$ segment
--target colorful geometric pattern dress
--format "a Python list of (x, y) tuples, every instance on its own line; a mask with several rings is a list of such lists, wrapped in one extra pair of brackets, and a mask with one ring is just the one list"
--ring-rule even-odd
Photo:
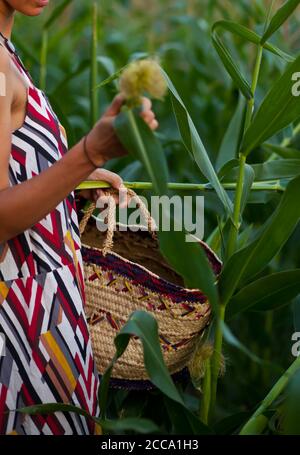
[[(72, 193), (44, 218), (29, 229), (4, 244), (0, 244), (0, 331), (5, 337), (5, 355), (0, 357), (0, 434), (36, 435), (95, 434), (99, 431), (92, 421), (76, 414), (59, 412), (47, 415), (29, 416), (14, 411), (19, 408), (36, 404), (53, 403), (68, 403), (83, 408), (93, 415), (98, 415), (97, 397), (99, 381), (92, 353), (91, 344), (84, 309), (85, 300), (80, 238), (74, 193)], [(36, 176), (59, 160), (68, 150), (64, 131), (45, 94), (34, 86), (31, 78), (10, 41), (1, 34), (0, 43), (10, 52), (13, 62), (29, 83), (26, 115), (22, 127), (12, 133), (12, 145), (9, 166), (9, 180), (11, 186), (20, 184)]]

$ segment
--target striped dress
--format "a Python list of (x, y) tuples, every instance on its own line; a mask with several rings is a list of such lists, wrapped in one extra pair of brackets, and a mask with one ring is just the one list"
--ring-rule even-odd
[[(84, 309), (84, 285), (80, 238), (74, 193), (70, 193), (55, 209), (39, 222), (18, 236), (0, 245), (0, 328), (1, 340), (5, 340), (5, 348), (0, 358), (0, 434), (37, 435), (94, 434), (98, 431), (92, 421), (73, 413), (58, 412), (54, 414), (33, 416), (25, 415), (14, 411), (19, 408), (36, 404), (53, 403), (67, 403), (81, 407), (94, 416), (98, 413), (97, 396), (99, 383), (91, 348), (91, 344)], [(34, 86), (31, 78), (10, 41), (1, 34), (0, 44), (8, 50), (14, 63), (28, 83), (28, 98), (23, 126), (12, 133), (12, 143), (9, 164), (9, 180), (11, 186), (21, 184), (46, 170), (67, 152), (67, 143), (64, 130), (52, 109), (45, 94)]]

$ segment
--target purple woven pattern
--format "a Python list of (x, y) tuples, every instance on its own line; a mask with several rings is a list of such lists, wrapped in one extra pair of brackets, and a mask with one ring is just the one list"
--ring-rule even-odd
[[(130, 391), (132, 390), (139, 391), (152, 390), (157, 388), (150, 380), (128, 380), (115, 378), (111, 378), (109, 384), (110, 388), (126, 390)], [(176, 383), (181, 383), (189, 381), (190, 375), (187, 367), (178, 372), (172, 375), (171, 376), (175, 384)], [(100, 378), (101, 380), (101, 375)]]
[[(100, 251), (82, 246), (82, 254), (84, 262), (88, 264), (94, 264), (101, 267), (106, 270), (111, 270), (131, 280), (134, 285), (141, 285), (156, 293), (163, 294), (169, 298), (175, 303), (183, 302), (184, 301), (194, 303), (204, 303), (207, 301), (206, 297), (202, 292), (195, 290), (189, 290), (169, 282), (148, 272), (142, 267), (134, 263), (125, 260), (113, 254), (108, 254), (104, 257)], [(217, 261), (216, 257), (211, 252), (214, 262), (214, 270), (220, 271), (221, 267), (221, 263)]]

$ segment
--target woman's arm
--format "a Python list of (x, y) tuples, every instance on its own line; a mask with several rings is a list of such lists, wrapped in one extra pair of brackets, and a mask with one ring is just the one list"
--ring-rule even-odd
[(119, 112), (123, 101), (121, 97), (117, 97), (104, 115), (90, 132), (86, 146), (87, 155), (85, 154), (82, 140), (65, 154), (63, 158), (37, 176), (23, 183), (9, 187), (8, 166), (11, 149), (11, 108), (13, 96), (13, 89), (11, 85), (10, 68), (10, 59), (0, 47), (0, 69), (6, 76), (6, 97), (0, 97), (0, 141), (1, 145), (0, 158), (0, 244), (23, 232), (38, 222), (54, 209), (80, 182), (88, 177), (95, 168), (92, 162), (101, 167), (109, 159), (126, 153), (119, 142), (114, 132), (113, 125), (114, 118)]

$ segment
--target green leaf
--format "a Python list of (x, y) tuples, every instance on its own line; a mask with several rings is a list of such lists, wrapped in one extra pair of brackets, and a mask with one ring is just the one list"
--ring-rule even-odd
[(253, 282), (242, 289), (230, 300), (226, 312), (226, 317), (229, 319), (238, 314), (250, 309), (256, 311), (265, 311), (274, 310), (282, 306), (290, 301), (300, 293), (300, 269), (292, 270), (275, 273), (259, 279)]
[[(263, 163), (255, 164), (251, 164), (254, 174), (254, 178), (255, 182), (268, 181), (290, 178), (294, 178), (300, 174), (300, 160), (296, 159), (279, 159), (281, 160), (268, 161)], [(238, 167), (235, 167), (228, 172), (224, 178), (223, 182), (231, 182), (235, 181), (238, 175)]]
[[(169, 230), (171, 231), (159, 231), (159, 243), (161, 251), (168, 261), (179, 274), (184, 278), (185, 286), (192, 289), (199, 289), (207, 296), (216, 315), (218, 311), (218, 296), (216, 284), (215, 285), (216, 278), (209, 263), (206, 255), (198, 242), (187, 242), (185, 232), (181, 231)], [(165, 214), (166, 218), (169, 215)], [(170, 224), (172, 227), (172, 222)]]
[(281, 434), (286, 435), (300, 435), (300, 409), (299, 405), (300, 395), (300, 371), (297, 371), (291, 379), (288, 385), (286, 393), (286, 398), (283, 404), (283, 408), (280, 413), (281, 429)]
[(251, 124), (245, 134), (244, 140), (241, 149), (243, 154), (247, 156), (252, 150), (299, 118), (300, 114), (300, 105), (299, 98), (293, 95), (292, 88), (294, 83), (292, 77), (295, 72), (299, 71), (300, 61), (300, 55), (295, 61), (289, 65), (278, 81), (276, 81), (262, 103)]
[(242, 129), (244, 121), (245, 107), (246, 103), (244, 97), (240, 97), (238, 103), (236, 110), (225, 134), (221, 145), (216, 163), (216, 168), (219, 170), (227, 163), (231, 160), (237, 158), (242, 135)]
[[(164, 361), (159, 341), (158, 326), (156, 321), (153, 316), (143, 311), (135, 311), (130, 319), (121, 330), (115, 341), (116, 346), (120, 346), (120, 338), (124, 337), (129, 339), (132, 335), (138, 336), (143, 344), (144, 358), (145, 367), (152, 383), (162, 391), (166, 396), (183, 405), (182, 399), (173, 382)], [(121, 345), (123, 342), (121, 339)]]
[(172, 401), (165, 397), (165, 406), (167, 410), (168, 414), (173, 426), (171, 434), (178, 435), (209, 435), (213, 434), (212, 430), (202, 422), (199, 418), (186, 408), (173, 401)]
[[(132, 61), (140, 60), (146, 57), (148, 55), (144, 53), (136, 53), (131, 56), (130, 62), (114, 72), (110, 71), (112, 70), (113, 61), (106, 57), (101, 57), (101, 56), (97, 58), (98, 62), (102, 64), (111, 74), (105, 79), (100, 83), (95, 86), (94, 89), (98, 89), (103, 87), (108, 84), (116, 81), (120, 76), (125, 69), (129, 66)], [(107, 63), (110, 61), (108, 60), (111, 60), (111, 63)]]
[(255, 354), (253, 353), (242, 343), (239, 340), (233, 333), (227, 324), (223, 323), (222, 325), (223, 335), (227, 343), (240, 351), (248, 357), (254, 362), (260, 364), (264, 364), (265, 362)]
[(90, 61), (89, 59), (85, 59), (83, 60), (82, 60), (74, 70), (74, 71), (69, 72), (57, 85), (52, 93), (52, 97), (54, 98), (59, 95), (58, 93), (66, 87), (68, 83), (80, 75), (89, 68)]
[(300, 0), (287, 0), (283, 5), (276, 13), (272, 19), (270, 23), (261, 40), (261, 44), (264, 44), (281, 26), (292, 14), (300, 3)]
[(221, 232), (224, 227), (225, 223), (225, 222), (220, 220), (218, 224), (207, 239), (206, 240), (206, 244), (217, 254), (219, 254), (221, 250), (222, 234)]
[(255, 417), (249, 420), (240, 433), (240, 435), (258, 435), (262, 433), (265, 429), (268, 423), (268, 421), (267, 417), (262, 414), (260, 415)]
[(104, 420), (91, 416), (88, 412), (81, 408), (76, 406), (60, 403), (51, 403), (47, 404), (36, 405), (20, 408), (17, 411), (24, 414), (32, 415), (51, 414), (57, 412), (69, 412), (81, 415), (92, 420), (101, 426), (102, 429), (114, 433), (128, 430), (143, 434), (159, 432), (159, 427), (153, 422), (147, 419), (139, 418), (127, 418), (115, 420)]
[[(109, 79), (112, 75), (116, 74), (116, 71), (114, 61), (110, 58), (106, 56), (97, 56), (97, 61), (105, 70), (108, 73), (109, 77), (108, 75)], [(118, 86), (115, 78), (110, 82), (114, 82), (115, 83), (115, 87), (118, 88)], [(102, 83), (103, 84), (102, 86), (107, 85)]]
[(154, 189), (157, 194), (163, 195), (167, 193), (168, 170), (165, 155), (160, 143), (155, 135), (141, 117), (133, 111), (126, 108), (116, 117), (114, 124), (115, 130), (123, 146), (138, 159), (142, 162), (153, 184)]
[(184, 104), (172, 82), (166, 73), (162, 70), (165, 76), (171, 95), (173, 108), (184, 145), (198, 166), (201, 171), (215, 190), (227, 213), (232, 217), (233, 213), (233, 208), (232, 203), (226, 192), (222, 186), (219, 180), (215, 170), (211, 162), (195, 126)]
[(248, 243), (250, 236), (251, 236), (254, 229), (254, 227), (252, 223), (251, 225), (249, 225), (239, 234), (238, 241), (238, 249), (240, 249), (244, 247)]
[(230, 415), (229, 416), (224, 418), (220, 421), (215, 424), (214, 429), (218, 435), (230, 435), (234, 433), (246, 420), (246, 419), (250, 417), (251, 413), (243, 411), (236, 414)]
[(148, 419), (142, 418), (133, 418), (123, 418), (116, 420), (111, 420), (99, 421), (103, 429), (112, 433), (113, 434), (118, 434), (119, 432), (130, 431), (134, 431), (141, 434), (159, 433), (160, 431), (159, 427), (155, 423)]
[(266, 143), (262, 145), (263, 149), (269, 152), (274, 153), (283, 158), (288, 159), (300, 159), (300, 150), (295, 148), (280, 146)]
[(94, 89), (99, 89), (110, 83), (115, 82), (120, 76), (123, 71), (128, 65), (126, 65), (114, 73), (109, 76), (100, 83), (95, 86)]
[[(212, 30), (212, 42), (225, 68), (235, 84), (239, 89), (246, 99), (250, 100), (253, 96), (249, 82), (245, 78), (240, 70), (231, 54), (222, 41), (218, 33), (219, 30), (228, 32), (256, 45), (260, 45), (261, 38), (259, 35), (246, 27), (232, 21), (222, 20), (214, 23)], [(284, 52), (275, 46), (269, 43), (264, 43), (264, 48), (268, 51), (280, 57), (289, 62), (294, 61), (294, 58)]]
[(260, 231), (259, 237), (246, 247), (236, 252), (229, 260), (226, 264), (221, 274), (219, 281), (219, 290), (222, 302), (227, 304), (239, 284), (244, 281), (249, 279), (264, 269), (271, 260), (280, 250), (286, 241), (287, 241), (297, 225), (300, 215), (299, 192), (300, 176), (290, 182), (276, 210)]
[[(244, 40), (257, 45), (261, 45), (261, 36), (255, 32), (242, 25), (232, 21), (222, 20), (215, 23), (213, 27), (213, 34), (219, 29), (232, 33), (234, 35), (238, 36)], [(288, 54), (272, 44), (268, 42), (263, 44), (264, 49), (280, 57), (284, 60), (288, 62), (294, 61), (294, 57)]]
[(237, 159), (232, 159), (223, 165), (221, 169), (219, 170), (218, 175), (219, 178), (222, 183), (223, 183), (224, 178), (234, 169), (239, 167), (239, 160)]
[(152, 315), (144, 311), (135, 311), (130, 317), (119, 333), (115, 338), (114, 342), (116, 347), (116, 353), (111, 363), (103, 375), (99, 391), (99, 401), (101, 413), (101, 417), (103, 417), (106, 409), (107, 398), (110, 378), (114, 364), (122, 355), (125, 351), (132, 336), (136, 336), (140, 338), (143, 348), (145, 367), (151, 381), (155, 386), (171, 399), (183, 405), (184, 403), (181, 396), (175, 386), (168, 370), (165, 364), (159, 341), (158, 328), (157, 322)]
[(239, 89), (246, 99), (250, 100), (253, 96), (250, 85), (241, 72), (230, 53), (224, 45), (219, 36), (216, 32), (216, 24), (212, 31), (212, 41), (215, 48), (225, 68), (232, 79), (237, 88)]
[(87, 411), (79, 407), (72, 405), (61, 403), (49, 403), (47, 404), (42, 404), (36, 405), (20, 408), (17, 410), (18, 412), (30, 415), (45, 414), (49, 414), (57, 412), (73, 412), (79, 415), (95, 420), (95, 418), (90, 415)]
[(57, 6), (53, 11), (50, 17), (49, 17), (44, 25), (44, 29), (49, 29), (52, 24), (61, 16), (67, 7), (71, 4), (73, 0), (64, 0), (57, 5)]
[(294, 299), (293, 306), (292, 310), (293, 312), (293, 323), (295, 332), (300, 332), (300, 296), (298, 296)]
[(245, 167), (245, 171), (244, 178), (242, 195), (241, 202), (241, 206), (240, 213), (242, 214), (245, 208), (254, 180), (255, 174), (253, 169), (250, 165), (246, 164)]

